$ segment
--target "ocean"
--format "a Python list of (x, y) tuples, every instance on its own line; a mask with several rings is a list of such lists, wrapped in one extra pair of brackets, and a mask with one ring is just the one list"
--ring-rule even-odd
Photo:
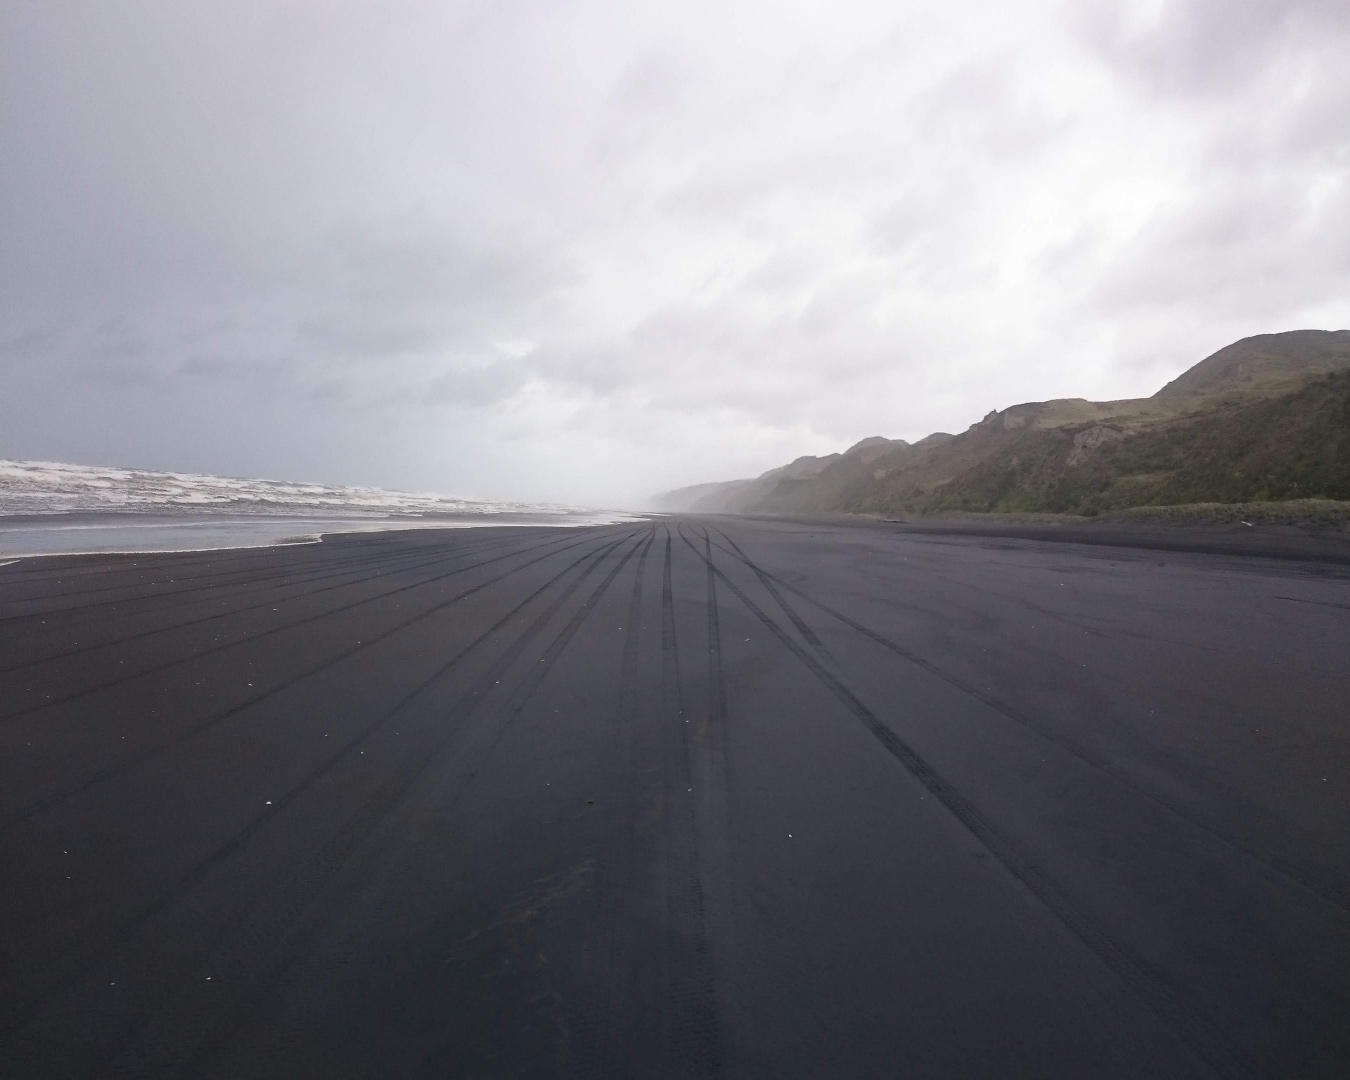
[(0, 559), (43, 554), (165, 551), (268, 546), (281, 543), (318, 542), (324, 533), (513, 525), (548, 526), (600, 525), (634, 519), (632, 514), (555, 504), (479, 500), (432, 493), (32, 461), (0, 460)]

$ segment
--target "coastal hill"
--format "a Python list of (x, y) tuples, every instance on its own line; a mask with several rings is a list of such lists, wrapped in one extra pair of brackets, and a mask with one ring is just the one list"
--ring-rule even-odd
[(1045, 512), (1091, 514), (1134, 507), (1315, 498), (1350, 499), (1350, 331), (1303, 330), (1244, 338), (1202, 360), (1149, 398), (1105, 402), (1069, 399), (1021, 404), (991, 412), (960, 435), (936, 433), (914, 443), (871, 436), (840, 454), (802, 458), (754, 478), (682, 488), (658, 497), (662, 510), (702, 512)]

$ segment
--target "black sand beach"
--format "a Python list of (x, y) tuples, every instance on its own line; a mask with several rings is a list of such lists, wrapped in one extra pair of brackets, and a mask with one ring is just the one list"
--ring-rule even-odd
[(0, 569), (0, 1071), (9, 1076), (1203, 1077), (1345, 1077), (1350, 1061), (1350, 568), (1317, 551), (1302, 560), (1162, 549), (1137, 535), (1128, 547), (1008, 536), (926, 534), (882, 524), (674, 518), (593, 529), (481, 529), (331, 537), (321, 544), (240, 551), (26, 560)]

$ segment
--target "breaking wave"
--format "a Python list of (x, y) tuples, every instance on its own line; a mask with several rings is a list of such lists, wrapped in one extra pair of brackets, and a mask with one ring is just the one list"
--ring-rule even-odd
[(0, 514), (15, 515), (110, 511), (130, 512), (227, 511), (233, 514), (310, 515), (317, 512), (347, 516), (516, 514), (568, 516), (581, 512), (579, 508), (550, 504), (478, 500), (428, 493), (171, 472), (89, 466), (50, 462), (0, 460)]

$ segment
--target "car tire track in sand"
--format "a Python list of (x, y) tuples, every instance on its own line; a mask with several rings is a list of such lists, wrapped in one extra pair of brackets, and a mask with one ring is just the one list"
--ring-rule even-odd
[(874, 713), (812, 654), (801, 646), (721, 570), (714, 565), (709, 554), (699, 552), (697, 546), (686, 538), (691, 550), (707, 561), (710, 574), (714, 574), (783, 646), (793, 653), (907, 772), (934, 796), (997, 860), (1018, 881), (1161, 1018), (1169, 1024), (1218, 1077), (1254, 1076), (1239, 1062), (1222, 1033), (1178, 995), (1164, 976), (1123, 946), (1066, 895), (1042, 870), (1023, 856), (1014, 845), (978, 808)]
[[(490, 641), (526, 608), (580, 566), (582, 572), (508, 647), (449, 712), (463, 724), (505, 671), (610, 552), (633, 534), (626, 534), (568, 564), (481, 633), (467, 646), (309, 773), (303, 780), (194, 866), (168, 890), (109, 935), (103, 947), (60, 978), (43, 993), (45, 997), (78, 988), (81, 981), (101, 985), (102, 979), (93, 972), (110, 964), (116, 951), (129, 948), (132, 939), (148, 930), (152, 922), (196, 888), (309, 791), (411, 703), (469, 655)], [(447, 724), (435, 750), (422, 754), (390, 775), (377, 790), (320, 848), (307, 864), (293, 872), (313, 892), (317, 880), (327, 881), (340, 867), (344, 853), (349, 853), (359, 841), (375, 830), (417, 779), (433, 764), (436, 754), (444, 750), (459, 728)], [(172, 989), (165, 989), (116, 1027), (124, 1033), (140, 1029), (170, 1000)], [(203, 951), (199, 949), (186, 961), (179, 959), (173, 967), (185, 970), (198, 960), (200, 953), (219, 946), (228, 936), (239, 932), (257, 905), (236, 914)], [(34, 1019), (41, 1005), (0, 1028), (0, 1048), (7, 1049), (19, 1032)], [(271, 892), (278, 886), (268, 883), (263, 889)]]
[(282, 682), (263, 689), (226, 709), (182, 728), (169, 737), (142, 749), (130, 757), (112, 762), (97, 772), (80, 778), (19, 809), (0, 822), (0, 835), (22, 823), (77, 797), (96, 785), (112, 780), (164, 754), (190, 740), (242, 714), (247, 710), (291, 689), (304, 680), (320, 674), (437, 614), (546, 559), (587, 542), (591, 537), (585, 537), (572, 544), (547, 553), (489, 579), (373, 635), (290, 676)]
[(630, 971), (636, 913), (632, 909), (638, 858), (634, 834), (642, 796), (634, 773), (633, 746), (635, 727), (639, 718), (638, 667), (641, 632), (643, 583), (648, 554), (655, 539), (655, 529), (640, 551), (623, 626), (624, 638), (614, 703), (606, 730), (610, 763), (605, 771), (616, 778), (613, 788), (605, 794), (607, 814), (593, 873), (594, 911), (585, 932), (585, 954), (587, 995), (576, 1034), (576, 1073), (581, 1076), (614, 1074), (631, 999)]
[[(1038, 737), (1054, 745), (1082, 764), (1156, 806), (1245, 858), (1345, 913), (1350, 914), (1350, 898), (1291, 863), (1271, 853), (1261, 854), (1193, 814), (1159, 789), (1128, 776), (1097, 754), (1054, 731), (1025, 712), (947, 672), (932, 662), (757, 566), (736, 544), (723, 534), (730, 547), (722, 550), (745, 563), (763, 581), (775, 583), (866, 638), (929, 673)], [(789, 609), (779, 593), (772, 592), (785, 610)]]
[[(1294, 1075), (1338, 1080), (1350, 1062), (1350, 923), (1339, 908), (1129, 789), (968, 691), (1003, 701), (1255, 848), (1279, 851), (1320, 881), (1346, 878), (1345, 653), (1350, 631), (1327, 604), (1350, 604), (1350, 579), (1280, 564), (1196, 555), (1162, 570), (1147, 556), (1107, 559), (1068, 543), (999, 548), (960, 538), (937, 545), (865, 524), (691, 517), (578, 532), (493, 530), (493, 551), (466, 534), (386, 535), (344, 548), (376, 573), (402, 558), (455, 560), (285, 610), (291, 619), (513, 550), (506, 561), (216, 654), (0, 729), (0, 802), (5, 814), (104, 773), (93, 785), (0, 833), (0, 1075), (366, 1078), (370, 1076), (960, 1076), (978, 1080)], [(169, 658), (282, 617), (259, 611), (91, 654), (85, 683)], [(52, 652), (224, 607), (209, 593), (124, 606), (125, 624), (73, 615), (40, 638)], [(283, 584), (340, 569), (318, 545), (280, 556), (276, 583), (230, 606), (330, 583)], [(985, 588), (1074, 616), (1112, 611), (1103, 642), (981, 591)], [(105, 585), (90, 559), (17, 592)], [(167, 556), (118, 577), (132, 589), (190, 576)], [(31, 669), (37, 695), (77, 688), (56, 662)], [(1195, 645), (1181, 656), (1128, 636), (1161, 633)], [(225, 558), (194, 562), (198, 575), (245, 566)], [(237, 707), (232, 717), (192, 736), (187, 729)], [(17, 623), (0, 636), (33, 650)]]
[[(179, 658), (127, 673), (115, 679), (48, 698), (40, 703), (0, 713), (0, 725), (92, 695), (214, 655), (347, 613), (359, 607), (387, 599), (516, 556), (519, 552), (509, 552), (473, 564), (444, 572), (428, 579), (411, 583), (269, 628), (247, 636)], [(351, 584), (362, 584), (392, 575), (381, 573)]]
[(680, 1076), (713, 1078), (721, 1074), (721, 1057), (716, 992), (705, 909), (705, 892), (699, 823), (694, 792), (694, 746), (683, 687), (675, 613), (672, 566), (674, 537), (667, 525), (664, 540), (661, 607), (662, 714), (667, 742), (667, 859), (666, 870), (669, 990), (671, 1021), (670, 1045)]
[[(163, 601), (174, 601), (201, 593), (212, 593), (214, 598), (222, 594), (214, 590), (240, 589), (235, 595), (245, 595), (278, 582), (287, 585), (298, 583), (287, 579), (297, 572), (292, 568), (279, 568), (239, 581), (212, 581), (214, 575), (188, 578), (180, 582), (173, 578), (163, 584), (181, 584), (182, 588), (148, 591), (139, 585), (119, 585), (109, 587), (109, 591), (135, 589), (133, 595), (110, 598), (92, 603), (27, 611), (0, 616), (0, 624), (37, 620), (44, 621), (65, 615), (84, 617), (92, 612), (109, 613), (110, 609), (119, 609), (128, 604), (148, 604)], [(302, 578), (299, 584), (362, 572), (371, 577), (370, 571), (388, 567), (393, 571), (414, 569), (460, 556), (465, 553), (460, 548), (454, 555), (436, 554), (414, 551), (391, 553), (383, 558), (372, 560), (368, 557), (352, 556), (315, 568), (310, 575)], [(47, 598), (23, 597), (6, 599), (0, 602), (11, 604), (30, 604)], [(74, 595), (87, 595), (104, 589), (78, 590)]]
[[(0, 668), (0, 674), (5, 674), (146, 639), (155, 635), (184, 629), (270, 607), (275, 611), (277, 604), (303, 599), (349, 585), (360, 585), (376, 578), (367, 575), (348, 583), (339, 583), (321, 588), (282, 596), (272, 596), (258, 602), (177, 622), (157, 626), (135, 633), (69, 648), (62, 651), (13, 663)], [(443, 557), (391, 568), (388, 573), (405, 573), (450, 560)], [(357, 571), (349, 570), (304, 580), (299, 584), (307, 584), (315, 580), (327, 580), (333, 577), (350, 576)], [(482, 549), (467, 552), (462, 550), (453, 558), (465, 558)]]
[[(256, 907), (248, 927), (238, 928), (232, 937), (245, 939), (232, 947), (221, 934), (210, 951), (220, 955), (206, 964), (229, 986), (239, 988), (224, 1007), (210, 995), (193, 994), (202, 980), (188, 978), (182, 987), (192, 996), (182, 999), (167, 993), (158, 1005), (165, 1015), (143, 1016), (139, 1027), (148, 1027), (136, 1053), (118, 1056), (113, 1068), (119, 1073), (141, 1069), (158, 1075), (167, 1069), (185, 1069), (190, 1076), (201, 1071), (201, 1062), (240, 1038), (242, 1031), (270, 1013), (264, 1004), (310, 958), (317, 939), (334, 916), (331, 907), (344, 908), (350, 895), (367, 891), (360, 888), (332, 889), (329, 883), (359, 856), (359, 849), (378, 832), (391, 833), (387, 822), (420, 779), (431, 774), (452, 743), (458, 747), (452, 778), (433, 782), (443, 795), (449, 787), (452, 803), (474, 782), (506, 730), (532, 696), (615, 579), (643, 545), (641, 538), (621, 556), (559, 631), (519, 685), (508, 686), (505, 698), (477, 726), (472, 723), (521, 657), (613, 550), (633, 538), (631, 532), (603, 549), (506, 650), (449, 712), (453, 720), (435, 744), (423, 749), (420, 762), (385, 786), (371, 803), (378, 812), (363, 811), (358, 828), (343, 826), (317, 872), (298, 875), (304, 895)], [(400, 844), (392, 836), (358, 873), (366, 883), (396, 862)], [(283, 887), (294, 893), (294, 881)]]

